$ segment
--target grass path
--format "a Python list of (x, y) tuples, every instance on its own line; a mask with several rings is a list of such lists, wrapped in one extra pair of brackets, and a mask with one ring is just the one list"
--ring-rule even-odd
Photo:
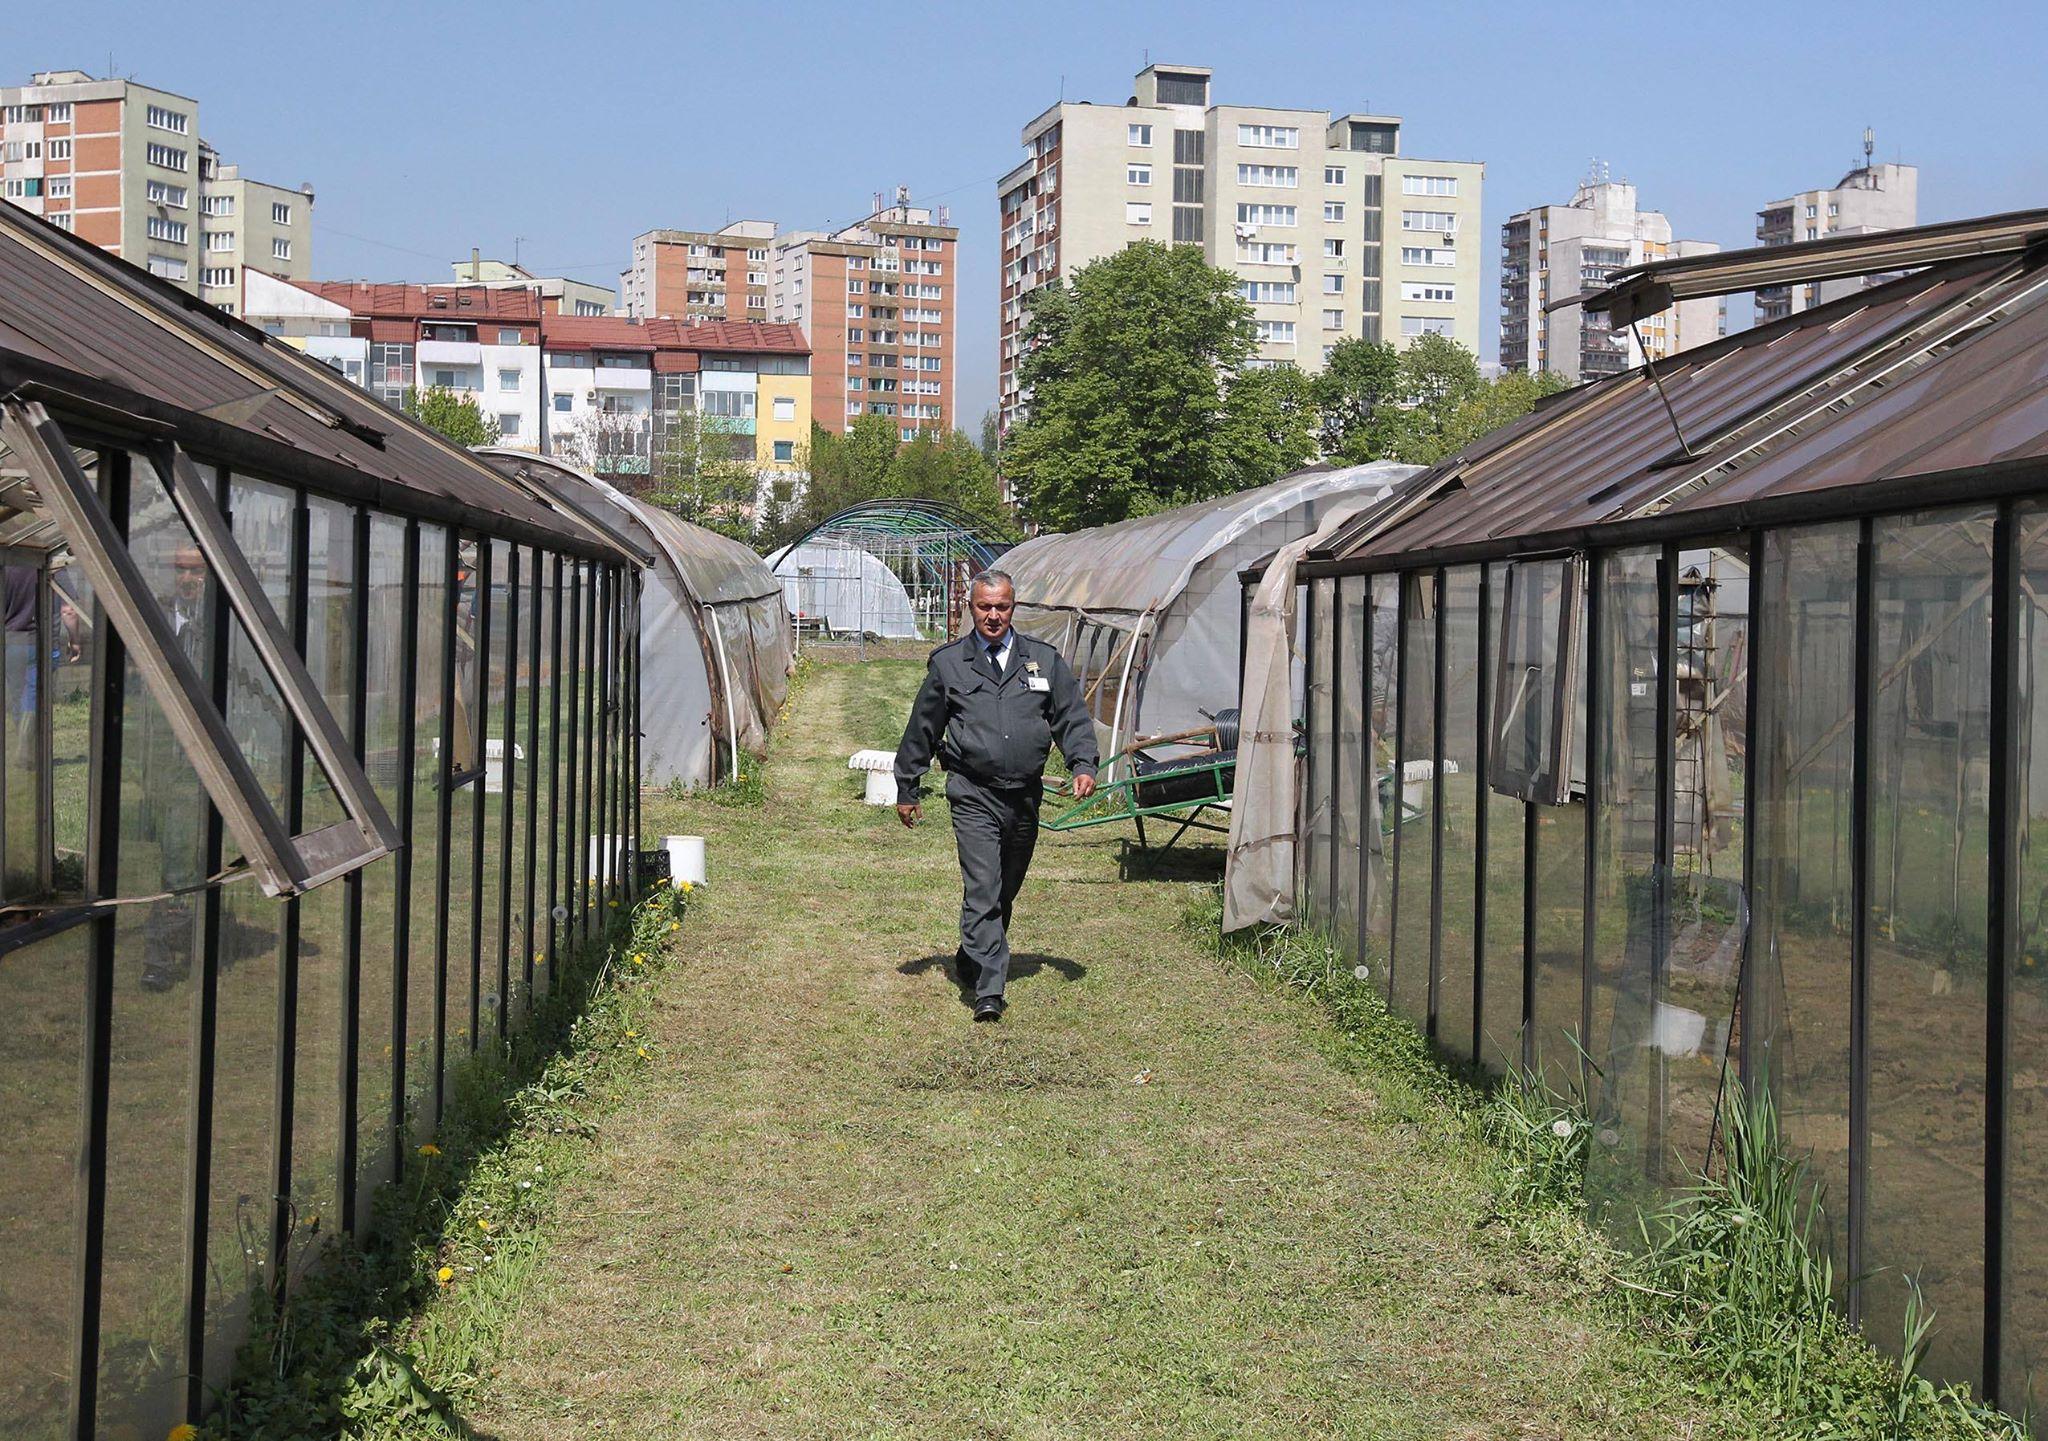
[(1020, 904), (1010, 1011), (1000, 1028), (974, 1027), (941, 962), (952, 950), (958, 885), (943, 802), (909, 835), (889, 811), (861, 806), (848, 752), (893, 744), (921, 665), (887, 661), (818, 667), (778, 734), (765, 805), (753, 810), (649, 800), (647, 829), (708, 835), (714, 897), (688, 929), (647, 1030), (655, 1059), (638, 1102), (605, 1120), (603, 1151), (555, 1203), (544, 1262), (471, 1409), (478, 1432), (493, 1437), (1602, 1437), (1716, 1435), (1716, 1428), (1637, 1345), (1598, 1317), (1581, 1277), (1489, 1224), (1483, 1158), (1376, 1113), (1374, 1091), (1324, 1058), (1309, 1010), (1223, 965), (1178, 929), (1187, 887), (1171, 881), (1119, 882), (1112, 840), (1047, 840)]

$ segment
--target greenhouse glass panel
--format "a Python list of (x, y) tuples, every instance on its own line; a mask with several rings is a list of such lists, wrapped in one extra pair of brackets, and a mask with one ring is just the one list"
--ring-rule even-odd
[(406, 953), (404, 1081), (406, 1111), (415, 1141), (433, 1135), (438, 1119), (435, 1109), (436, 1084), (438, 968), (443, 929), (439, 890), (443, 856), (440, 829), (442, 731), (446, 720), (442, 692), (447, 633), (449, 574), (446, 530), (424, 523), (417, 528), (418, 590), (413, 716), (415, 741), (412, 754), (399, 760), (410, 767), (412, 801), (409, 930), (399, 941)]
[(1857, 528), (1851, 524), (1766, 531), (1761, 572), (1752, 585), (1752, 604), (1763, 648), (1758, 652), (1752, 961), (1757, 1005), (1754, 1074), (1772, 1092), (1786, 1145), (1807, 1157), (1820, 1197), (1838, 1286), (1847, 1286), (1852, 881), (1851, 824), (1856, 616)]
[[(375, 1188), (396, 1174), (393, 1116), (395, 944), (397, 866), (394, 859), (368, 867), (363, 874), (357, 987), (356, 1220), (359, 1227), (369, 1221)], [(411, 600), (404, 585), (405, 524), (393, 516), (373, 513), (369, 521), (367, 627), (363, 637), (366, 686), (360, 747), (366, 770), (388, 814), (399, 815), (401, 770), (407, 762), (401, 748), (406, 610)]]
[[(1480, 778), (1479, 802), (1487, 807), (1487, 841), (1485, 858), (1486, 918), (1481, 980), (1480, 1017), (1481, 1060), (1493, 1070), (1503, 1072), (1521, 1063), (1522, 1048), (1525, 954), (1524, 902), (1525, 898), (1524, 844), (1528, 805), (1500, 792)], [(1484, 618), (1487, 634), (1497, 639), (1501, 635), (1505, 597), (1505, 565), (1488, 566), (1488, 613)]]
[(1339, 950), (1356, 964), (1362, 883), (1360, 783), (1364, 736), (1366, 664), (1367, 579), (1349, 576), (1338, 582), (1339, 624), (1336, 661), (1332, 679), (1335, 720), (1329, 779), (1333, 830), (1331, 929)]
[(1479, 567), (1452, 569), (1445, 577), (1444, 740), (1441, 955), (1439, 964), (1437, 1037), (1441, 1046), (1462, 1059), (1472, 1059), (1476, 957), (1474, 949), (1477, 892), (1477, 815), (1483, 782), (1478, 751), (1479, 723)]
[[(347, 961), (344, 887), (332, 884), (299, 898), (293, 1107), (291, 1141), (291, 1258), (295, 1271), (309, 1264), (340, 1227), (342, 1111), (342, 1003)], [(318, 691), (337, 717), (352, 713), (355, 630), (353, 610), (355, 556), (353, 514), (349, 508), (321, 497), (306, 497), (307, 559), (305, 574), (305, 662)], [(346, 812), (309, 756), (303, 762), (303, 830), (342, 820)]]
[(1330, 925), (1329, 871), (1332, 848), (1331, 773), (1336, 741), (1332, 695), (1332, 677), (1335, 665), (1335, 582), (1325, 579), (1312, 581), (1308, 601), (1310, 623), (1307, 710), (1310, 741), (1300, 829), (1304, 839), (1301, 875), (1297, 883), (1303, 915), (1314, 925)]
[(1435, 744), (1437, 578), (1434, 572), (1403, 575), (1405, 623), (1400, 670), (1400, 730), (1396, 785), (1382, 800), (1397, 829), (1393, 852), (1396, 868), (1391, 990), (1393, 1008), (1422, 1029), (1429, 1022), (1432, 943), (1433, 842), (1436, 819), (1434, 779), (1437, 767)]
[(453, 1092), (455, 1070), (477, 1046), (477, 958), (473, 948), (480, 867), (476, 856), (478, 793), (480, 782), (483, 609), (476, 542), (466, 537), (459, 542), (454, 580), (455, 627), (452, 641), (453, 687), (447, 722), (448, 744), (440, 787), (447, 796), (446, 888), (441, 920), (446, 938), (442, 993), (442, 1105)]
[(1399, 650), (1400, 578), (1395, 574), (1372, 576), (1371, 681), (1368, 704), (1369, 747), (1371, 770), (1365, 833), (1369, 849), (1366, 859), (1365, 965), (1381, 968), (1371, 979), (1385, 991), (1392, 981), (1388, 961), (1392, 951), (1394, 869), (1391, 839), (1397, 809), (1390, 799), (1396, 794), (1396, 753), (1398, 710), (1400, 695)]
[(1988, 507), (1877, 520), (1873, 525), (1874, 691), (1870, 730), (1868, 1107), (1870, 1146), (1864, 1238), (1863, 1324), (1874, 1336), (1899, 1336), (1907, 1302), (1906, 1276), (1915, 1276), (1935, 1317), (1926, 1361), (1932, 1373), (1976, 1384), (1981, 1375), (1984, 1231), (1986, 1008), (1991, 547), (1994, 512)]
[(2016, 516), (2020, 582), (2017, 611), (2018, 671), (2014, 678), (2014, 854), (2017, 869), (2016, 920), (2010, 944), (2007, 1018), (2010, 1041), (2005, 1205), (2007, 1218), (2003, 1288), (2005, 1306), (2000, 1401), (2010, 1412), (2039, 1414), (2048, 1409), (2048, 902), (2048, 712), (2048, 520), (2048, 508), (2028, 507)]
[(1573, 556), (1517, 562), (1507, 566), (1505, 612), (1496, 640), (1497, 662), (1490, 741), (1491, 784), (1503, 793), (1553, 806), (1569, 800), (1571, 775), (1565, 767), (1576, 743), (1582, 749), (1578, 712), (1570, 708), (1573, 695), (1583, 693), (1583, 678), (1578, 674), (1583, 632), (1581, 609), (1584, 559)]
[[(1584, 726), (1571, 719), (1561, 726), (1565, 741), (1561, 775), (1570, 779), (1568, 804), (1536, 804), (1535, 907), (1532, 1032), (1534, 1059), (1547, 1082), (1560, 1089), (1578, 1088), (1582, 1078), (1581, 1034), (1584, 1003), (1584, 951), (1586, 812), (1583, 791), (1586, 757)], [(1567, 667), (1571, 683), (1559, 715), (1582, 718), (1586, 710), (1586, 675), (1576, 662)], [(1584, 652), (1584, 617), (1582, 607), (1567, 605), (1562, 612), (1576, 624), (1572, 633), (1560, 639), (1559, 652), (1575, 658)]]
[(0, 1007), (10, 1019), (10, 1043), (0, 1054), (0, 1093), (13, 1099), (0, 1113), (0, 1153), (9, 1159), (0, 1172), (0, 1245), (8, 1259), (0, 1286), (0, 1401), (11, 1426), (29, 1438), (70, 1436), (75, 1387), (77, 1230), (81, 1199), (81, 1118), (84, 1113), (86, 1009), (91, 930), (80, 929), (0, 955)]
[(478, 879), (473, 899), (477, 937), (477, 1045), (506, 1032), (504, 981), (506, 956), (501, 916), (504, 859), (505, 801), (510, 762), (507, 730), (507, 695), (514, 635), (509, 545), (501, 541), (490, 542), (488, 616), (485, 627), (487, 650), (482, 671), (482, 714), (478, 717), (486, 738), (481, 752), (484, 773), (471, 792), (479, 808), (476, 818), (480, 836)]

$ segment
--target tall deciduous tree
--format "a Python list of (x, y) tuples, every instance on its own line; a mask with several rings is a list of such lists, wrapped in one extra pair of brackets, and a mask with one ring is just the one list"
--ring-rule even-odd
[(1004, 455), (1005, 470), (1031, 519), (1047, 528), (1070, 529), (1108, 523), (1270, 481), (1306, 456), (1300, 386), (1251, 368), (1257, 341), (1251, 308), (1238, 296), (1236, 276), (1208, 265), (1197, 248), (1143, 242), (1085, 266), (1069, 282), (1052, 284), (1035, 296), (1020, 381), (1030, 394), (1029, 419), (1011, 433)]
[(471, 393), (439, 387), (406, 390), (402, 405), (405, 413), (462, 447), (496, 444), (500, 437), (500, 427), (495, 419), (485, 414)]

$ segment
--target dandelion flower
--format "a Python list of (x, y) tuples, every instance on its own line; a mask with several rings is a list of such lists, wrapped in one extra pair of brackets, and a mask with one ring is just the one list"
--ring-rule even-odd
[(649, 1055), (648, 1049), (643, 1046), (637, 1049), (637, 1053), (640, 1058), (647, 1058)]
[(693, 889), (693, 883), (688, 880), (681, 881), (681, 888), (685, 894), (691, 893)]
[(669, 928), (671, 932), (680, 931), (680, 922), (672, 922), (670, 928)]
[(480, 1217), (477, 1222), (478, 1229), (487, 1233), (492, 1229), (489, 1220)]
[(1363, 981), (1370, 979), (1370, 969), (1368, 965), (1360, 964), (1354, 968), (1353, 974), (1355, 979)]
[(441, 1154), (440, 1148), (431, 1141), (420, 1145), (417, 1149), (419, 1154), (424, 1157), (433, 1157)]
[(626, 1038), (631, 1039), (637, 1038), (637, 1030), (632, 1029), (628, 1029), (625, 1033)]
[(443, 1266), (435, 1273), (438, 1284), (446, 1285), (453, 1279), (454, 1271), (450, 1266)]
[(191, 1423), (182, 1423), (169, 1431), (166, 1441), (195, 1441), (199, 1434), (196, 1426)]
[(1560, 1118), (1552, 1123), (1551, 1130), (1554, 1135), (1561, 1139), (1567, 1139), (1571, 1137), (1575, 1129), (1574, 1123), (1570, 1119)]

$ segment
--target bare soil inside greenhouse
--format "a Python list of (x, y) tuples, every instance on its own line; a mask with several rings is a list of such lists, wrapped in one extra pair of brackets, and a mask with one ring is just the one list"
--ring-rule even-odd
[(646, 831), (705, 835), (712, 881), (659, 985), (644, 1041), (650, 1058), (632, 1100), (598, 1117), (599, 1143), (545, 1204), (537, 1261), (463, 1410), (483, 1436), (786, 1437), (1643, 1437), (1733, 1434), (1599, 1299), (1603, 1273), (1583, 1246), (1540, 1247), (1494, 1216), (1494, 1162), (1477, 1140), (1415, 1126), (1384, 1104), (1373, 1075), (1337, 1063), (1321, 1013), (1226, 962), (1183, 924), (1193, 890), (1220, 872), (1215, 849), (1184, 850), (1155, 871), (1126, 872), (1114, 828), (1046, 838), (1018, 909), (1009, 1013), (999, 1026), (974, 1026), (948, 970), (958, 901), (952, 838), (943, 800), (908, 834), (890, 810), (863, 806), (852, 750), (893, 747), (922, 664), (897, 659), (811, 666), (778, 732), (760, 805), (647, 797)]

